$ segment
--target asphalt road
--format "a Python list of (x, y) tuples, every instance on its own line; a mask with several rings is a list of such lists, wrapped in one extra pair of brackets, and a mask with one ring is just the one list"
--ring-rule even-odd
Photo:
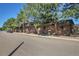
[(24, 44), (17, 50), (15, 52), (12, 56), (79, 56), (79, 42), (73, 41), (67, 41), (69, 40), (65, 41), (67, 40), (52, 39), (40, 38), (38, 37), (28, 36), (24, 34), (14, 33), (9, 33), (0, 31), (0, 56), (8, 56), (20, 43), (24, 41)]

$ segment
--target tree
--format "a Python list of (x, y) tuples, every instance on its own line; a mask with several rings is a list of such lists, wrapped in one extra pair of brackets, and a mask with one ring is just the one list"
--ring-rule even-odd
[[(63, 4), (62, 14), (62, 18), (66, 20), (70, 18), (70, 17), (76, 19), (74, 18), (79, 18), (79, 4), (77, 2), (76, 4), (72, 3), (67, 3)], [(72, 34), (72, 27), (70, 27), (70, 29), (69, 32), (70, 30), (69, 34)]]
[(10, 18), (3, 24), (3, 28), (5, 28), (7, 30), (11, 29), (15, 29), (16, 27), (16, 19), (14, 18)]
[[(38, 3), (40, 4), (27, 4), (27, 9), (28, 13), (27, 11), (28, 18), (32, 17), (34, 20), (34, 25), (36, 26), (40, 24), (41, 25), (42, 23), (42, 25), (46, 23), (46, 24), (52, 22), (56, 24), (56, 23), (58, 19), (58, 12), (57, 14), (58, 10), (58, 4), (53, 3), (55, 4), (44, 4)], [(56, 26), (55, 25), (55, 27), (56, 27)]]
[[(20, 12), (17, 16), (17, 20), (16, 21), (18, 26), (20, 27), (21, 25), (22, 23), (23, 25), (26, 19), (26, 16), (23, 10), (20, 10)], [(22, 26), (23, 28), (24, 31), (24, 25)], [(20, 28), (19, 29), (20, 31)]]

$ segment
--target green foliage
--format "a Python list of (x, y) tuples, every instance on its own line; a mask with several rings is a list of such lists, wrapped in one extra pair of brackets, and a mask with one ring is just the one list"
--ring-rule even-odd
[(0, 28), (1, 31), (3, 29), (1, 28)]
[(67, 4), (64, 4), (64, 7), (62, 12), (65, 19), (66, 18), (70, 17), (79, 18), (79, 4), (75, 3), (77, 4), (71, 3)]
[(10, 18), (4, 23), (3, 28), (6, 30), (13, 28), (12, 29), (16, 28), (16, 19), (14, 18)]
[[(53, 21), (57, 20), (57, 10), (58, 4), (53, 3), (55, 4), (43, 4), (39, 3), (37, 4), (28, 4), (27, 11), (29, 12), (26, 14), (31, 15), (29, 17), (33, 16), (35, 21), (38, 21), (40, 23), (44, 23), (55, 22)], [(52, 12), (53, 12), (53, 13), (52, 14)]]
[(16, 20), (17, 26), (20, 26), (22, 22), (23, 23), (27, 21), (26, 13), (25, 15), (25, 10), (23, 9), (22, 8), (17, 16)]

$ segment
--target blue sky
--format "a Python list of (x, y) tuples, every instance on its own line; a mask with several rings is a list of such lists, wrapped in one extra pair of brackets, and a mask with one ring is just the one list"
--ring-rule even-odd
[(7, 19), (11, 17), (16, 18), (16, 17), (23, 5), (24, 4), (16, 3), (18, 4), (14, 3), (15, 4), (11, 3), (0, 3), (0, 26), (1, 28), (3, 24), (6, 20), (7, 22)]

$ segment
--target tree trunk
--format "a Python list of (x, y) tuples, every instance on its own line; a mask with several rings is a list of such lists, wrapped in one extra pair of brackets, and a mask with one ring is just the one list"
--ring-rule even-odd
[(58, 34), (57, 22), (55, 24), (55, 34)]
[(24, 22), (22, 28), (23, 34), (24, 32)]
[(20, 33), (20, 26), (18, 30), (19, 30)]

